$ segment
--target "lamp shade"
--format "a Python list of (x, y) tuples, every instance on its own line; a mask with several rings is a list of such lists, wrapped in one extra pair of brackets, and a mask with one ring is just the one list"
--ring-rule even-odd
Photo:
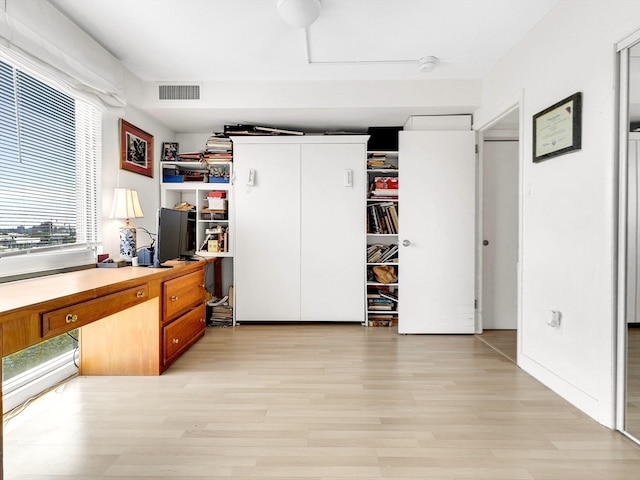
[(278, 0), (277, 7), (281, 18), (288, 24), (295, 27), (309, 27), (318, 17), (321, 10), (321, 4), (320, 0)]
[(137, 191), (133, 189), (121, 188), (117, 188), (116, 187), (111, 211), (109, 218), (123, 219), (136, 218), (140, 218), (144, 216), (138, 197)]

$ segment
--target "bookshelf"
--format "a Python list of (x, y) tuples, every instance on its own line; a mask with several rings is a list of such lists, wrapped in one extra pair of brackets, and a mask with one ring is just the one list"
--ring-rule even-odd
[(229, 161), (209, 161), (205, 163), (198, 161), (162, 161), (161, 166), (163, 173), (161, 183), (161, 206), (172, 208), (183, 203), (187, 203), (193, 206), (197, 214), (196, 238), (197, 242), (197, 254), (204, 257), (233, 257), (232, 227), (232, 175), (233, 163)]
[(399, 303), (398, 279), (399, 275), (398, 253), (399, 245), (399, 190), (398, 180), (399, 164), (397, 151), (368, 151), (366, 169), (368, 186), (366, 203), (367, 213), (366, 288), (366, 314), (368, 326), (389, 326), (396, 325), (398, 321)]

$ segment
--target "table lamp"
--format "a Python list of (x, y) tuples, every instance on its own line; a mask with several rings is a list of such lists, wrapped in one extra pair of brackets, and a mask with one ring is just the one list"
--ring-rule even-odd
[(111, 211), (109, 218), (122, 219), (126, 219), (126, 224), (120, 228), (120, 258), (131, 259), (137, 255), (136, 242), (136, 228), (129, 223), (129, 218), (142, 218), (143, 214), (138, 197), (137, 191), (133, 189), (121, 188), (116, 188)]

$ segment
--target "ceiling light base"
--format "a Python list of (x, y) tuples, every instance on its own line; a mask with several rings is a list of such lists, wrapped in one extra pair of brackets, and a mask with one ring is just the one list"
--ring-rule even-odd
[(430, 72), (434, 70), (438, 61), (437, 57), (431, 56), (421, 57), (418, 61), (420, 72), (426, 73)]
[(321, 8), (321, 4), (320, 0), (278, 0), (277, 6), (279, 14), (284, 21), (291, 26), (302, 28), (309, 27), (312, 23), (316, 21), (320, 14)]

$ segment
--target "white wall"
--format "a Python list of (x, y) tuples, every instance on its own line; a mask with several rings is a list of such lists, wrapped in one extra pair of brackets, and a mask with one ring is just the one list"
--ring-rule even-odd
[[(615, 89), (616, 61), (615, 44), (640, 26), (640, 3), (636, 1), (563, 1), (514, 48), (484, 79), (483, 108), (475, 116), (475, 125), (484, 125), (517, 100), (522, 99), (524, 157), (521, 161), (522, 202), (521, 213), (521, 313), (519, 328), (521, 341), (518, 362), (521, 367), (598, 421), (610, 427), (614, 426), (616, 230), (616, 94)], [(583, 92), (582, 150), (536, 164), (532, 164), (532, 115), (578, 91)], [(551, 309), (563, 312), (563, 322), (560, 330), (549, 327), (546, 322)]]
[[(161, 173), (159, 165), (162, 143), (175, 141), (175, 133), (165, 127), (140, 110), (129, 104), (122, 114), (108, 113), (103, 114), (103, 220), (103, 251), (116, 259), (119, 255), (119, 227), (123, 224), (123, 220), (109, 219), (115, 186), (137, 189), (144, 217), (137, 219), (131, 219), (132, 225), (144, 228), (155, 234), (156, 229), (156, 211), (160, 204), (160, 193), (159, 180)], [(119, 118), (123, 118), (130, 123), (152, 135), (154, 139), (153, 156), (154, 177), (152, 178), (120, 169), (120, 145)], [(125, 92), (128, 98), (136, 99), (139, 89), (139, 81), (133, 77), (129, 75), (125, 84)], [(149, 236), (142, 230), (137, 231), (137, 247), (146, 246), (151, 242)]]

